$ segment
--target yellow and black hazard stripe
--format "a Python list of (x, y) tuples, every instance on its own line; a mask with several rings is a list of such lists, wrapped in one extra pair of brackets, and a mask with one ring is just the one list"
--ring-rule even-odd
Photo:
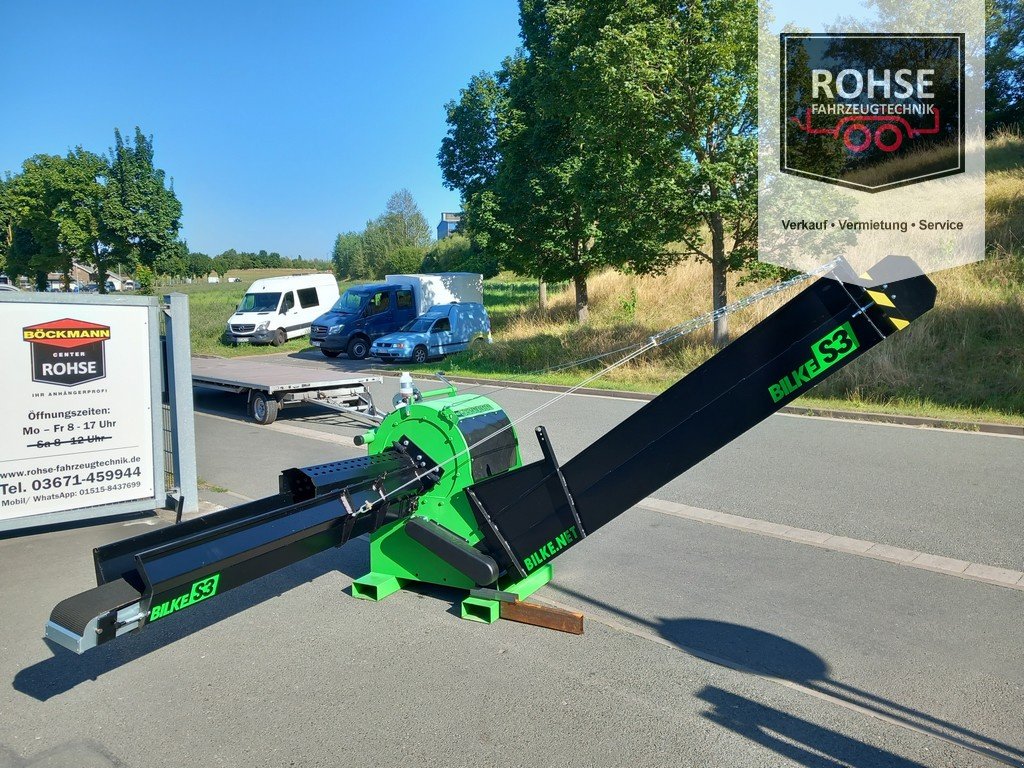
[[(863, 289), (875, 305), (882, 308), (881, 313), (894, 327), (897, 332), (910, 325), (911, 320), (906, 317), (904, 312), (901, 312), (895, 301), (898, 292), (893, 289), (900, 281), (890, 284)], [(858, 275), (862, 279), (868, 281), (873, 279), (868, 271)]]

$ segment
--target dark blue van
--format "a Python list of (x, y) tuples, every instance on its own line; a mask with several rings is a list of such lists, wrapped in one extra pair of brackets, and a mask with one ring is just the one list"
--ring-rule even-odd
[(368, 355), (372, 341), (380, 337), (398, 330), (417, 317), (417, 299), (412, 287), (400, 284), (369, 284), (351, 287), (343, 294), (329, 311), (316, 319), (312, 324), (310, 337), (312, 345), (319, 348), (326, 357), (334, 358), (344, 352), (353, 360), (362, 360)]

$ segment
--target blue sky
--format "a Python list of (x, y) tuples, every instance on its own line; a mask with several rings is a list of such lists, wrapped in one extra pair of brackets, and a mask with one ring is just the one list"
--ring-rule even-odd
[(780, 29), (787, 23), (792, 23), (804, 27), (813, 32), (825, 31), (826, 25), (834, 23), (838, 15), (866, 17), (865, 9), (860, 1), (848, 3), (844, 8), (837, 5), (819, 0), (770, 0), (771, 11), (775, 19), (774, 28)]
[(4, 3), (0, 15), (5, 40), (0, 49), (4, 120), (0, 121), (0, 172), (17, 170), (23, 160), (34, 153), (62, 153), (77, 145), (102, 153), (112, 145), (114, 126), (131, 135), (136, 124), (154, 137), (157, 164), (171, 175), (184, 208), (183, 233), (192, 249), (214, 255), (226, 249), (277, 251), (285, 255), (327, 256), (337, 232), (359, 228), (382, 211), (391, 192), (409, 187), (433, 228), (444, 210), (458, 210), (458, 195), (443, 188), (436, 157), (445, 129), (443, 105), (479, 70), (493, 70), (519, 44), (516, 0), (421, 2), (233, 2), (117, 3), (77, 2)]
[[(494, 70), (519, 43), (516, 0), (458, 0), (366, 2), (194, 2), (121, 4), (76, 2), (6, 2), (0, 10), (0, 26), (6, 33), (0, 52), (4, 120), (0, 122), (0, 172), (17, 170), (23, 160), (34, 153), (63, 153), (77, 145), (102, 153), (112, 145), (114, 126), (131, 135), (136, 125), (154, 136), (157, 163), (171, 175), (184, 208), (182, 233), (192, 249), (213, 255), (230, 247), (312, 257), (328, 255), (336, 232), (358, 229), (382, 211), (390, 193), (407, 186), (434, 227), (442, 210), (458, 210), (458, 195), (443, 188), (436, 157), (445, 129), (443, 106), (479, 70)], [(835, 14), (823, 2), (776, 0), (776, 17), (825, 22)]]

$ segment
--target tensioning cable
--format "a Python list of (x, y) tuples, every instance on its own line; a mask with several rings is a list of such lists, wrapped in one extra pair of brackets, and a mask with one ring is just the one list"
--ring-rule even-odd
[[(837, 258), (811, 271), (800, 274), (748, 296), (650, 336), (646, 341), (586, 359), (581, 362), (588, 362), (625, 351), (627, 354), (524, 414), (439, 463), (429, 471), (417, 476), (382, 496), (378, 501), (385, 501), (394, 494), (415, 483), (437, 468), (442, 468), (455, 461), (481, 445), (585, 387), (589, 384), (653, 349), (663, 346), (692, 333), (723, 317), (727, 316), (805, 281), (832, 272), (842, 261)], [(506, 386), (490, 391), (489, 395), (510, 387)]]

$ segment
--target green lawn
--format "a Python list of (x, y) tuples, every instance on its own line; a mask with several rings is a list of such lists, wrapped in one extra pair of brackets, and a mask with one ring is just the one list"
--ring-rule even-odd
[[(307, 337), (294, 339), (279, 347), (268, 345), (233, 345), (225, 342), (223, 336), (228, 318), (232, 315), (248, 287), (254, 280), (267, 277), (295, 274), (295, 270), (247, 270), (229, 273), (243, 278), (237, 283), (198, 283), (160, 287), (160, 293), (179, 292), (189, 295), (191, 327), (192, 354), (211, 355), (229, 357), (299, 351), (310, 347)], [(351, 283), (340, 283), (340, 291), (344, 291)]]

